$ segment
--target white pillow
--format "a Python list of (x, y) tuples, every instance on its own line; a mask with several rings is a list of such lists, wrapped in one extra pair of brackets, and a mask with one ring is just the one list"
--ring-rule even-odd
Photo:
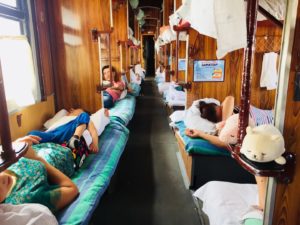
[(52, 117), (52, 118), (48, 120), (43, 124), (46, 129), (48, 129), (55, 123), (60, 119), (68, 114), (68, 111), (65, 109), (63, 109), (61, 110), (54, 115), (54, 117)]
[(196, 129), (204, 132), (210, 134), (214, 135), (216, 132), (216, 128), (215, 123), (201, 117), (201, 114), (199, 108), (199, 102), (202, 101), (206, 102), (207, 103), (214, 103), (218, 105), (220, 105), (220, 102), (217, 100), (213, 98), (205, 98), (203, 99), (195, 100), (190, 107), (186, 112), (184, 120), (184, 122), (187, 128), (192, 129)]
[(110, 121), (109, 117), (105, 116), (104, 111), (105, 113), (105, 109), (103, 108), (102, 108), (90, 116), (90, 119), (93, 123), (97, 131), (98, 136), (102, 135), (101, 134), (104, 130), (106, 126), (107, 125), (111, 122)]
[(203, 118), (198, 115), (194, 115), (188, 110), (185, 116), (184, 122), (187, 128), (192, 129), (194, 129), (202, 131), (208, 134), (214, 135), (216, 132), (216, 128), (215, 124)]
[(61, 126), (68, 123), (69, 122), (77, 118), (77, 116), (63, 116), (63, 117), (59, 119), (48, 128), (47, 131), (53, 130), (60, 126)]
[(174, 111), (169, 117), (170, 118), (172, 122), (178, 122), (184, 120), (185, 111), (183, 110), (176, 110), (178, 111)]
[(121, 94), (119, 100), (120, 100), (126, 97), (127, 93), (127, 89), (124, 89)]
[(200, 199), (203, 203), (203, 210), (209, 218), (209, 223), (213, 225), (224, 225), (241, 224), (241, 221), (246, 212), (248, 212), (250, 205), (258, 205), (258, 193), (256, 184), (242, 184), (226, 182), (216, 181), (210, 181), (201, 187), (193, 194), (196, 198)]

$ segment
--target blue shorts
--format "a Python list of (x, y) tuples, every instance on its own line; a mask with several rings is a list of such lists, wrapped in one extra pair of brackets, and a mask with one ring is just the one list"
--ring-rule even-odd
[(48, 132), (36, 131), (32, 131), (28, 133), (31, 135), (35, 135), (40, 137), (41, 138), (40, 143), (52, 142), (54, 143), (61, 144), (65, 142), (68, 142), (70, 139), (74, 134), (76, 129), (79, 125), (84, 124), (88, 125), (88, 124), (90, 120), (90, 116), (85, 112), (83, 112), (73, 120)]
[(108, 109), (113, 107), (114, 105), (113, 99), (112, 97), (108, 92), (104, 91), (103, 92), (103, 98), (104, 108), (107, 108)]

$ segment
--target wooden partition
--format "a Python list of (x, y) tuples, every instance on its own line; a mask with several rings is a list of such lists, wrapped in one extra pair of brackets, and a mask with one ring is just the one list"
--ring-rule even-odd
[[(194, 100), (201, 98), (210, 97), (215, 98), (221, 101), (227, 96), (231, 95), (235, 97), (235, 104), (239, 104), (240, 100), (241, 81), (241, 77), (243, 61), (243, 49), (237, 50), (228, 54), (224, 57), (225, 63), (225, 75), (224, 82), (192, 82), (192, 89), (188, 93), (188, 106), (190, 106)], [(266, 42), (256, 43), (259, 45), (259, 50), (255, 53), (254, 64), (254, 69), (252, 74), (251, 93), (251, 104), (262, 109), (272, 109), (274, 106), (276, 90), (266, 90), (266, 88), (261, 88), (259, 83), (262, 65), (263, 54), (272, 51), (278, 52), (280, 47), (281, 33), (281, 29), (270, 23), (266, 22), (260, 23), (259, 21), (256, 35), (259, 37), (265, 38)], [(189, 54), (192, 55), (189, 61), (188, 70), (188, 81), (193, 81), (194, 65), (194, 60), (216, 60), (216, 51), (217, 45), (215, 39), (202, 35), (190, 28), (190, 49)], [(270, 40), (276, 39), (280, 43), (274, 43)]]
[[(113, 31), (111, 37), (111, 45), (112, 53), (111, 51), (112, 59), (112, 65), (116, 68), (118, 72), (120, 72), (122, 68), (120, 68), (120, 62), (121, 58), (120, 53), (118, 41), (120, 41), (124, 42), (128, 40), (128, 29), (127, 12), (128, 14), (127, 5), (127, 1), (121, 4), (115, 4), (112, 11), (113, 13)], [(125, 60), (125, 57), (122, 58)]]
[(97, 43), (92, 41), (91, 30), (95, 28), (99, 30), (110, 30), (110, 0), (91, 0), (88, 5), (84, 0), (73, 1), (69, 0), (58, 0), (56, 1), (48, 1), (48, 8), (51, 27), (51, 43), (54, 69), (55, 87), (55, 97), (57, 109), (75, 107), (80, 107), (93, 112), (101, 107), (101, 100), (99, 96), (96, 92), (96, 87), (100, 82), (100, 77), (98, 47)]
[(93, 112), (101, 107), (101, 100), (96, 91), (96, 87), (100, 82), (99, 54), (97, 42), (93, 42), (91, 34), (91, 30), (96, 28), (99, 31), (107, 31), (111, 30), (111, 18), (110, 11), (112, 11), (113, 27), (113, 31), (111, 35), (111, 52), (112, 64), (119, 72), (120, 66), (119, 62), (120, 56), (118, 41), (127, 41), (128, 35), (127, 26), (128, 28), (127, 15), (127, 2), (112, 4), (113, 10), (110, 9), (110, 0), (92, 0), (87, 3), (83, 0), (74, 1), (68, 0), (48, 1), (51, 28), (52, 26), (52, 35), (51, 39), (54, 65), (56, 100), (57, 108), (80, 107)]

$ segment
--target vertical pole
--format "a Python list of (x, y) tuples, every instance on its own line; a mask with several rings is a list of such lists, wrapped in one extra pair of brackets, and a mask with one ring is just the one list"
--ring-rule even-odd
[(1, 122), (0, 129), (2, 148), (3, 152), (1, 154), (2, 159), (5, 161), (10, 161), (15, 159), (16, 155), (12, 148), (11, 139), (10, 129), (9, 124), (9, 119), (5, 94), (3, 77), (2, 74), (1, 60), (0, 63), (0, 106), (1, 104), (0, 111), (0, 116)]
[(101, 93), (100, 91), (101, 95), (101, 105), (102, 109), (104, 107), (103, 94), (102, 88), (103, 86), (103, 81), (102, 66), (102, 59), (101, 61), (102, 57), (101, 44), (101, 34), (98, 34), (98, 45), (99, 59), (99, 63), (100, 79), (100, 87)]
[(125, 44), (126, 52), (125, 65), (126, 63), (125, 68), (125, 73), (127, 73), (129, 64), (128, 62), (129, 54), (128, 44), (126, 40)]
[(110, 27), (113, 28), (114, 27), (113, 24), (113, 7), (112, 0), (110, 0)]
[(257, 16), (258, 0), (248, 0), (247, 3), (247, 45), (244, 51), (244, 58), (242, 78), (241, 96), (241, 100), (240, 105), (241, 109), (239, 115), (239, 125), (238, 140), (238, 144), (241, 145), (244, 138), (246, 134), (246, 128), (248, 125), (249, 119), (250, 97), (251, 92), (250, 88), (251, 80), (252, 65), (255, 48), (255, 37), (257, 22)]
[(178, 82), (178, 68), (179, 52), (179, 35), (180, 31), (176, 31), (176, 47), (175, 51), (176, 49), (175, 64), (175, 72), (176, 82)]
[(123, 69), (123, 62), (122, 47), (122, 42), (120, 41), (119, 47), (120, 61), (120, 70), (122, 73)]
[(112, 86), (114, 80), (112, 76), (112, 70), (111, 55), (111, 46), (110, 33), (107, 33), (108, 41), (109, 52), (108, 53), (109, 60), (110, 74), (110, 82)]
[(185, 83), (189, 82), (188, 81), (188, 73), (189, 57), (189, 33), (187, 33), (186, 40), (186, 45), (185, 60)]

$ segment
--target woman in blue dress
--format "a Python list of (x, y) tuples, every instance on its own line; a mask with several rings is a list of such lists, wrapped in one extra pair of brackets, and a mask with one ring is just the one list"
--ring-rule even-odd
[[(28, 142), (30, 146), (25, 156), (6, 170), (0, 173), (0, 202), (15, 204), (32, 203), (37, 203), (45, 205), (53, 212), (63, 208), (74, 200), (78, 194), (78, 190), (76, 186), (69, 177), (53, 166), (35, 152), (31, 146), (32, 143), (36, 144), (40, 142), (40, 138), (36, 136), (26, 136), (21, 140)], [(62, 148), (58, 151), (63, 151), (70, 152), (57, 144), (54, 148)], [(72, 168), (72, 160), (65, 159), (67, 163), (69, 161)]]

